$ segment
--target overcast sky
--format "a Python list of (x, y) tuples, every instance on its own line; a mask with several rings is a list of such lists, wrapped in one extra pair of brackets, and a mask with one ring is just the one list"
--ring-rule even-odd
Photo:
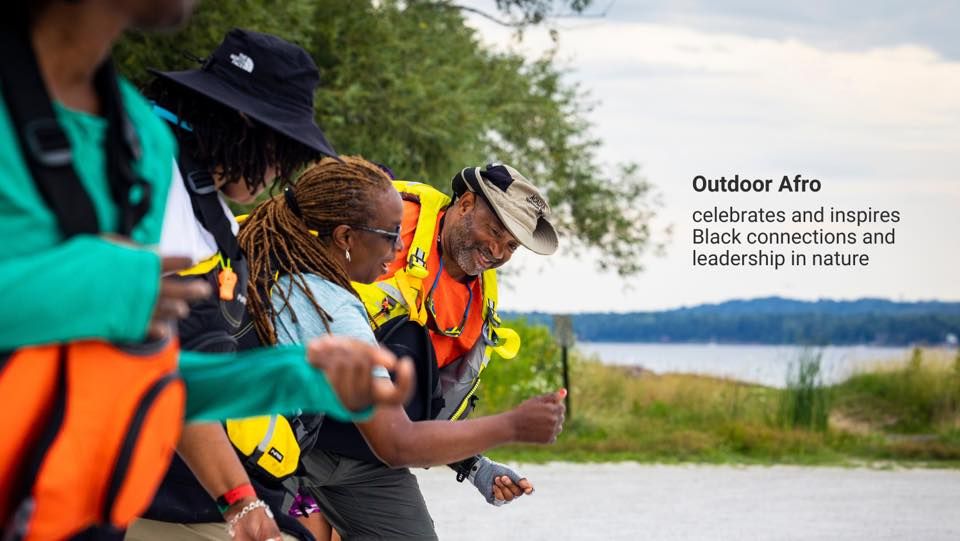
[[(665, 257), (647, 259), (647, 270), (627, 283), (615, 276), (597, 274), (589, 261), (562, 254), (548, 259), (524, 253), (514, 258), (522, 272), (509, 277), (503, 304), (506, 309), (558, 311), (647, 310), (770, 295), (808, 299), (878, 297), (900, 300), (960, 300), (960, 211), (960, 39), (957, 35), (960, 1), (866, 2), (812, 0), (803, 3), (740, 1), (620, 1), (613, 3), (605, 17), (560, 19), (560, 58), (570, 70), (569, 80), (588, 90), (598, 106), (591, 116), (596, 134), (605, 142), (600, 155), (605, 163), (635, 161), (663, 194), (664, 204), (657, 226), (674, 225), (674, 235)], [(815, 209), (822, 205), (848, 209), (898, 209), (902, 215), (896, 245), (851, 251), (869, 251), (870, 266), (852, 269), (708, 269), (692, 267), (692, 211), (713, 206), (742, 208)], [(824, 188), (817, 194), (710, 194), (693, 192), (690, 180), (699, 173), (710, 178), (735, 175), (778, 179), (786, 174), (820, 179)], [(536, 56), (551, 45), (545, 31), (527, 31), (523, 43), (514, 42), (511, 31), (478, 17), (469, 17), (486, 43)], [(601, 0), (589, 11), (600, 12), (610, 4)], [(823, 224), (826, 230), (847, 230)]]

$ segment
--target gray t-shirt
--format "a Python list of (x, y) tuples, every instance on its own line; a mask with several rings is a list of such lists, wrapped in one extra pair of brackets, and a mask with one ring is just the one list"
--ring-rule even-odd
[[(320, 276), (308, 274), (304, 278), (315, 300), (334, 319), (329, 324), (332, 335), (349, 337), (375, 344), (376, 340), (370, 325), (364, 306), (354, 294)], [(289, 301), (289, 307), (282, 310), (276, 320), (277, 339), (279, 344), (303, 343), (317, 337), (327, 334), (322, 319), (306, 295), (298, 288), (294, 286)], [(290, 276), (281, 276), (274, 287), (286, 291), (290, 286)], [(283, 300), (277, 295), (272, 295), (272, 301), (275, 309), (279, 311), (283, 306)], [(374, 370), (374, 374), (379, 377), (390, 377), (385, 368), (377, 366)], [(296, 323), (292, 315), (296, 314)]]

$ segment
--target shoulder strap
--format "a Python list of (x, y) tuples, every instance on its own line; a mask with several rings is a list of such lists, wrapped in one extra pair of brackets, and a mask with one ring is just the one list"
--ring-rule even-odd
[[(80, 234), (95, 234), (100, 230), (96, 212), (92, 202), (76, 173), (70, 143), (58, 122), (26, 31), (2, 28), (0, 32), (0, 49), (6, 53), (0, 68), (4, 98), (18, 137), (22, 154), (41, 195), (57, 218), (60, 230), (66, 238)], [(139, 147), (134, 130), (122, 106), (117, 79), (112, 63), (109, 59), (97, 70), (94, 83), (108, 123), (105, 149), (108, 175), (112, 196), (119, 209), (118, 233), (128, 235), (149, 209), (150, 186), (132, 172), (131, 161), (139, 158)], [(131, 202), (131, 196), (137, 196), (137, 203)]]
[(4, 97), (8, 112), (16, 130), (22, 154), (41, 195), (58, 220), (59, 226), (65, 237), (86, 233), (96, 234), (99, 230), (98, 221), (91, 199), (77, 177), (73, 164), (73, 157), (69, 141), (59, 125), (37, 65), (34, 54), (28, 43), (8, 29), (2, 29), (0, 33), (1, 48), (7, 56), (0, 65)]
[(187, 150), (181, 144), (181, 155), (178, 163), (185, 186), (189, 195), (195, 216), (204, 228), (212, 234), (220, 252), (232, 261), (239, 262), (243, 259), (243, 255), (229, 219), (224, 213), (212, 175), (206, 167), (193, 158)]
[(393, 184), (403, 198), (418, 203), (420, 207), (420, 212), (412, 241), (408, 249), (407, 264), (404, 268), (412, 279), (422, 281), (428, 274), (426, 264), (436, 240), (436, 226), (438, 214), (450, 204), (450, 198), (438, 190), (427, 184), (409, 181), (395, 180)]

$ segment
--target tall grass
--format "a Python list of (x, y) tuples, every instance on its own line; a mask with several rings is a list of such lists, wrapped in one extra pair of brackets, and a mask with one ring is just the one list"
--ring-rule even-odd
[(891, 370), (876, 370), (855, 375), (837, 387), (844, 392), (843, 407), (855, 417), (879, 426), (890, 432), (910, 434), (928, 434), (960, 427), (960, 352), (951, 364), (944, 358), (929, 359), (920, 349), (914, 349), (909, 360), (904, 364)]
[[(719, 378), (682, 374), (655, 374), (641, 369), (609, 366), (575, 353), (571, 356), (571, 394), (575, 408), (555, 446), (517, 445), (491, 451), (491, 457), (503, 460), (545, 461), (558, 460), (593, 461), (628, 460), (671, 462), (838, 464), (879, 460), (934, 461), (939, 465), (960, 465), (960, 359), (921, 351), (894, 369), (877, 369), (854, 377), (840, 385), (825, 387), (821, 378), (821, 353), (811, 350), (798, 357), (785, 390)], [(486, 415), (508, 409), (531, 395), (554, 390), (560, 385), (559, 353), (546, 327), (509, 322), (523, 337), (524, 347), (517, 359), (495, 359), (488, 368), (480, 392), (483, 396), (474, 415)], [(903, 436), (907, 428), (924, 436)], [(828, 418), (840, 421), (828, 427)]]
[(822, 351), (807, 349), (801, 353), (796, 363), (792, 364), (789, 371), (785, 389), (780, 395), (778, 415), (779, 424), (786, 428), (800, 428), (811, 429), (823, 432), (827, 429), (830, 410), (830, 402), (829, 391), (823, 384), (820, 371), (822, 356)]

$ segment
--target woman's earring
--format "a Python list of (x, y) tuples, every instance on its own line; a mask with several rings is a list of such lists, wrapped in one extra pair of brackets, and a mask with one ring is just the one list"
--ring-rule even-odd
[(345, 252), (346, 261), (351, 262), (351, 258), (349, 250), (347, 249)]

